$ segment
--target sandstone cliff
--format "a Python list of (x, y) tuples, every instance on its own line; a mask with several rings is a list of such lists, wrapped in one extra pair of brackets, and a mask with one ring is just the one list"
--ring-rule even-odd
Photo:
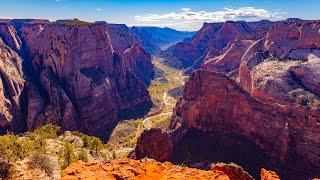
[(122, 24), (112, 24), (102, 23), (106, 28), (111, 40), (112, 46), (113, 44), (114, 51), (121, 55), (124, 60), (126, 67), (130, 67), (140, 79), (141, 79), (148, 85), (150, 84), (150, 80), (154, 77), (154, 68), (151, 62), (151, 55), (141, 48), (134, 36), (126, 25)]
[[(319, 151), (320, 145), (319, 76), (320, 70), (319, 37), (320, 22), (295, 19), (290, 19), (283, 21), (277, 22), (264, 26), (258, 23), (254, 24), (263, 30), (258, 32), (250, 31), (249, 23), (244, 26), (230, 26), (230, 23), (206, 25), (197, 33), (196, 37), (204, 36), (202, 43), (203, 47), (214, 47), (206, 55), (203, 66), (204, 70), (197, 71), (190, 78), (185, 87), (183, 98), (177, 103), (173, 117), (172, 117), (168, 134), (152, 130), (143, 133), (139, 139), (135, 155), (140, 156), (146, 156), (160, 160), (169, 160), (173, 162), (190, 161), (236, 161), (246, 168), (258, 178), (258, 167), (269, 167), (277, 169), (285, 179), (302, 179), (320, 176), (319, 171), (320, 166)], [(181, 45), (192, 48), (197, 39), (192, 39), (192, 43), (182, 43)], [(165, 141), (169, 144), (163, 151), (157, 151), (157, 147), (162, 146)], [(191, 49), (191, 53), (182, 53), (186, 56), (193, 54), (189, 59), (194, 60), (197, 56)], [(150, 138), (159, 140), (151, 143), (146, 140)], [(205, 30), (211, 35), (205, 36)], [(243, 154), (241, 158), (237, 157), (239, 153)], [(219, 38), (219, 44), (214, 40)]]
[[(102, 136), (107, 126), (121, 118), (129, 118), (138, 116), (147, 112), (152, 103), (144, 83), (139, 77), (141, 71), (146, 74), (143, 78), (148, 79), (153, 70), (150, 55), (144, 52), (139, 46), (131, 44), (128, 51), (138, 54), (129, 55), (115, 43), (115, 38), (122, 36), (116, 32), (110, 32), (106, 30), (105, 26), (99, 23), (88, 23), (76, 20), (53, 22), (34, 20), (3, 20), (0, 24), (1, 52), (2, 64), (1, 77), (3, 106), (1, 110), (1, 127), (2, 133), (8, 130), (13, 130), (21, 128), (21, 130), (31, 130), (44, 124), (53, 123), (61, 126), (63, 130), (80, 130), (92, 134)], [(12, 122), (25, 124), (25, 128)], [(110, 39), (111, 34), (114, 41)]]
[[(201, 29), (189, 40), (176, 44), (173, 49), (170, 49), (171, 53), (170, 52), (168, 56), (167, 64), (174, 65), (179, 68), (191, 68), (190, 73), (192, 69), (199, 69), (203, 64), (205, 60), (209, 58), (213, 58), (222, 54), (224, 48), (225, 48), (236, 39), (241, 40), (257, 40), (263, 36), (274, 23), (269, 21), (250, 22), (238, 21), (236, 22), (230, 21), (223, 23), (205, 23)], [(178, 63), (174, 61), (179, 61), (180, 63), (176, 64)]]
[[(138, 142), (136, 155), (142, 155), (161, 160), (166, 160), (179, 155), (174, 152), (179, 143), (193, 128), (204, 132), (207, 134), (219, 132), (222, 139), (225, 136), (234, 135), (240, 137), (236, 143), (239, 149), (235, 151), (240, 153), (245, 151), (244, 148), (249, 146), (239, 146), (243, 142), (248, 141), (254, 144), (254, 150), (266, 155), (262, 165), (278, 169), (284, 177), (288, 177), (295, 178), (319, 176), (319, 166), (320, 162), (319, 155), (320, 142), (319, 140), (320, 128), (319, 124), (320, 116), (320, 112), (315, 109), (308, 109), (298, 105), (294, 106), (283, 106), (276, 104), (270, 104), (254, 99), (233, 80), (223, 75), (213, 72), (199, 70), (192, 75), (186, 85), (183, 97), (178, 103), (171, 121), (169, 134), (160, 136), (159, 132), (155, 131), (148, 136), (141, 136)], [(168, 150), (160, 154), (149, 152), (155, 147)], [(163, 148), (163, 138), (156, 138), (168, 136), (167, 141), (171, 144), (169, 148)], [(249, 156), (253, 161), (248, 160), (243, 166), (250, 165), (250, 163), (260, 161), (254, 156)], [(202, 149), (197, 156), (201, 157), (206, 150)], [(152, 143), (144, 141), (151, 136), (153, 140)], [(226, 139), (219, 142), (222, 148), (222, 142), (230, 140)], [(235, 158), (232, 160), (237, 162), (240, 158)], [(207, 140), (203, 140), (208, 144), (211, 143)], [(223, 153), (227, 153), (226, 149)]]
[(320, 70), (319, 66), (320, 60), (320, 38), (319, 40), (320, 21), (305, 21), (297, 19), (289, 19), (289, 20), (277, 23), (274, 27), (269, 30), (265, 37), (253, 44), (242, 56), (239, 77), (239, 83), (244, 88), (253, 96), (262, 100), (283, 104), (298, 103), (304, 106), (315, 108), (319, 108), (319, 76)]

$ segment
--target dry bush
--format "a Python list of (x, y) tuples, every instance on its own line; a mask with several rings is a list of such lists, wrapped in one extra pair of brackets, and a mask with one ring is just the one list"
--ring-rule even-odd
[(45, 171), (49, 176), (53, 173), (54, 169), (54, 164), (53, 164), (48, 156), (48, 155), (37, 153), (31, 156), (29, 164), (33, 167), (35, 167)]
[(9, 178), (9, 177), (12, 173), (13, 169), (12, 165), (4, 161), (0, 161), (0, 179), (2, 180), (2, 179), (4, 180)]

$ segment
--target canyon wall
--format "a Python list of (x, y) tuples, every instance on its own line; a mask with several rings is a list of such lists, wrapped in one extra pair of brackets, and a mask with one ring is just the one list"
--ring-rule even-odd
[[(163, 161), (176, 159), (183, 148), (191, 150), (199, 148), (194, 158), (199, 161), (204, 154), (207, 159), (217, 153), (228, 154), (230, 161), (241, 162), (249, 167), (262, 166), (277, 170), (284, 179), (306, 179), (320, 176), (319, 172), (320, 166), (320, 138), (319, 81), (320, 65), (319, 42), (320, 21), (307, 21), (296, 19), (289, 19), (285, 21), (276, 22), (258, 40), (235, 40), (221, 52), (207, 59), (202, 66), (203, 70), (199, 70), (194, 72), (185, 86), (184, 94), (175, 107), (168, 133), (154, 130), (145, 131), (138, 140), (136, 151), (137, 158), (145, 156)], [(201, 142), (197, 147), (188, 147), (188, 143), (196, 145), (191, 142)], [(164, 141), (169, 142), (167, 148), (162, 147)], [(145, 141), (151, 137), (154, 137), (152, 142)], [(166, 151), (157, 151), (160, 147)], [(211, 38), (206, 38), (209, 43)], [(210, 144), (211, 139), (215, 144)], [(210, 149), (206, 149), (205, 143)], [(224, 35), (229, 36), (230, 32)]]
[(187, 72), (190, 73), (195, 69), (199, 69), (206, 61), (211, 59), (221, 54), (226, 51), (226, 48), (230, 47), (231, 43), (236, 40), (257, 40), (261, 38), (268, 30), (274, 23), (269, 21), (263, 20), (264, 21), (253, 22), (235, 21), (228, 21), (224, 23), (204, 23), (203, 27), (190, 39), (188, 39), (183, 42), (177, 43), (175, 46), (168, 50), (167, 55), (168, 60), (166, 62), (167, 64), (175, 66), (176, 68), (180, 68), (187, 69)]
[(0, 124), (2, 134), (8, 130), (19, 132), (34, 129), (46, 123), (52, 123), (61, 126), (63, 130), (79, 130), (103, 137), (104, 132), (109, 124), (123, 118), (130, 118), (142, 115), (148, 111), (152, 103), (145, 84), (140, 78), (140, 72), (144, 74), (143, 80), (149, 81), (153, 71), (150, 55), (131, 41), (126, 47), (120, 47), (115, 38), (125, 38), (120, 33), (123, 29), (115, 24), (112, 32), (107, 27), (99, 23), (88, 23), (77, 20), (50, 22), (43, 20), (1, 20), (0, 27), (1, 63), (1, 97), (2, 103)]

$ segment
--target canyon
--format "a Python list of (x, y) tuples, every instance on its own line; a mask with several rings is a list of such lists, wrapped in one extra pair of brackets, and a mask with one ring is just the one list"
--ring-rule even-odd
[[(221, 161), (238, 163), (250, 172), (257, 178), (261, 167), (271, 168), (277, 171), (283, 179), (307, 179), (320, 176), (319, 172), (320, 166), (319, 156), (320, 140), (320, 118), (318, 89), (319, 57), (319, 34), (320, 22), (295, 19), (289, 19), (284, 21), (256, 23), (232, 22), (213, 24), (204, 24), (203, 28), (192, 38), (192, 42), (177, 44), (174, 53), (181, 46), (197, 48), (193, 50), (183, 47), (180, 56), (185, 68), (199, 69), (193, 72), (185, 86), (182, 98), (178, 101), (170, 122), (169, 130), (165, 132), (159, 129), (153, 129), (143, 132), (137, 143), (135, 151), (135, 158), (147, 157), (162, 161), (170, 161), (176, 163), (186, 162), (191, 166), (205, 168), (206, 161), (211, 162)], [(207, 34), (203, 32), (209, 32), (210, 37), (196, 39)], [(198, 59), (200, 63), (200, 67), (195, 66), (197, 61), (187, 61)], [(200, 48), (196, 42), (197, 39), (205, 48)], [(199, 58), (204, 51), (208, 51), (204, 58)], [(249, 26), (255, 26), (255, 31), (250, 30)], [(198, 164), (204, 161), (204, 165)], [(227, 29), (221, 31), (222, 27)]]

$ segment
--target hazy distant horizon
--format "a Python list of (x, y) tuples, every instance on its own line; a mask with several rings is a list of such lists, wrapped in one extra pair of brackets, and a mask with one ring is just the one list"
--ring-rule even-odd
[(256, 21), (264, 19), (275, 21), (289, 18), (312, 19), (316, 19), (320, 17), (320, 1), (314, 0), (262, 0), (258, 1), (250, 0), (219, 0), (215, 1), (205, 0), (200, 1), (198, 0), (155, 0), (151, 2), (144, 0), (139, 1), (123, 0), (119, 0), (115, 2), (107, 0), (36, 0), (2, 0), (0, 10), (0, 19), (47, 19), (52, 21), (77, 18), (81, 20), (90, 22), (99, 21), (105, 21), (109, 23), (124, 24), (131, 26), (142, 26), (167, 27), (184, 31), (195, 31), (202, 27), (202, 23), (222, 22), (230, 20), (235, 20)]

